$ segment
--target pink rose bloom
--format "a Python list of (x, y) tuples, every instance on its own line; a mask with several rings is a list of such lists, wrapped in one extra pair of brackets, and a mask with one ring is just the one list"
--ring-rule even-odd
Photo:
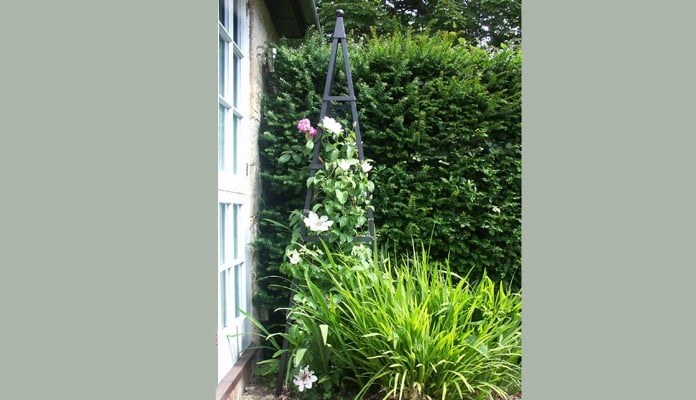
[(309, 120), (310, 119), (303, 119), (298, 122), (297, 128), (299, 132), (305, 132), (310, 133), (312, 129), (313, 129)]
[(318, 132), (317, 131), (314, 127), (310, 127), (310, 129), (308, 133), (311, 138), (312, 136), (312, 138), (316, 136)]

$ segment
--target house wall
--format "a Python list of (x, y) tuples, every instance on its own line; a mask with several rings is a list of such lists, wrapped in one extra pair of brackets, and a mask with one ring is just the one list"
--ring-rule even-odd
[[(250, 136), (249, 174), (251, 190), (251, 214), (250, 229), (252, 233), (252, 241), (258, 237), (258, 210), (261, 186), (260, 179), (260, 162), (258, 146), (258, 139), (260, 131), (261, 103), (264, 92), (264, 86), (263, 77), (266, 66), (266, 54), (267, 44), (278, 39), (277, 35), (268, 10), (264, 1), (260, 0), (249, 0), (250, 29), (250, 47), (249, 51), (250, 57), (250, 85), (249, 102), (250, 106), (249, 119)], [(255, 274), (257, 263), (257, 257), (252, 248), (251, 254), (252, 276), (252, 293), (256, 292), (255, 281)], [(258, 310), (254, 309), (253, 314), (258, 320), (263, 320), (265, 316), (258, 316)]]

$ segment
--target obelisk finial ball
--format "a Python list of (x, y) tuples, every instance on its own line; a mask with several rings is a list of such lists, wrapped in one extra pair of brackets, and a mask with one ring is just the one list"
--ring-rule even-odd
[(344, 15), (344, 11), (341, 9), (337, 9), (336, 12), (336, 16), (339, 17), (343, 17)]

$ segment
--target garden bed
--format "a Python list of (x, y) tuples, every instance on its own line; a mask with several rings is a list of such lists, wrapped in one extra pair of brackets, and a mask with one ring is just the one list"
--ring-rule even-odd
[[(279, 397), (275, 397), (274, 392), (274, 388), (260, 378), (255, 376), (244, 389), (240, 398), (240, 400), (296, 400), (286, 392), (288, 391), (283, 391)], [(510, 396), (505, 399), (495, 399), (498, 400), (522, 400), (522, 394), (519, 393), (514, 395)]]

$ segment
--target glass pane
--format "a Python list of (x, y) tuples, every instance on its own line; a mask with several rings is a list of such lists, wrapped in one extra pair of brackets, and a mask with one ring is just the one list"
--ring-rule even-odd
[(225, 96), (226, 81), (227, 71), (226, 67), (227, 65), (227, 48), (228, 46), (226, 42), (220, 38), (219, 41), (219, 75), (218, 79), (219, 83), (219, 95), (223, 97)]
[(232, 147), (231, 152), (232, 150), (231, 158), (232, 156), (232, 172), (234, 175), (238, 175), (239, 155), (238, 151), (239, 135), (240, 119), (236, 115), (233, 119), (232, 134), (232, 144), (231, 142)]
[(226, 311), (225, 318), (229, 325), (231, 325), (233, 320), (236, 307), (235, 303), (236, 299), (234, 281), (237, 278), (233, 276), (231, 269), (226, 269), (226, 278), (225, 282), (226, 288)]
[(219, 105), (218, 122), (218, 169), (221, 171), (225, 169), (225, 153), (224, 149), (225, 145), (225, 124), (227, 109), (221, 105)]
[(241, 9), (240, 9), (243, 5), (241, 0), (232, 0), (233, 2), (232, 11), (233, 9), (233, 19), (232, 34), (234, 43), (238, 45), (240, 44), (241, 16)]
[(227, 315), (227, 289), (226, 291), (227, 271), (229, 270), (225, 270), (219, 273), (220, 291), (220, 306), (219, 304), (220, 310), (221, 325), (224, 329), (228, 324)]
[(234, 107), (239, 107), (239, 89), (241, 85), (240, 79), (241, 65), (242, 65), (241, 58), (235, 53), (233, 56), (233, 66), (232, 95), (232, 99)]
[(219, 22), (224, 26), (226, 26), (226, 0), (219, 0)]
[(219, 240), (218, 245), (218, 264), (222, 266), (225, 262), (226, 255), (225, 254), (226, 232), (227, 228), (226, 218), (227, 210), (228, 205), (219, 203), (219, 213), (218, 230), (219, 228), (218, 237)]
[(241, 306), (241, 290), (239, 290), (241, 286), (240, 277), (241, 279), (240, 272), (240, 265), (236, 265), (234, 269), (235, 295), (235, 302), (233, 310), (235, 317), (239, 317), (241, 315), (239, 309)]
[(241, 210), (241, 205), (235, 204), (233, 207), (233, 223), (232, 227), (233, 231), (233, 259), (236, 260), (239, 258), (239, 228), (239, 214)]
[[(248, 280), (247, 265), (248, 264), (244, 263), (239, 265), (239, 275), (240, 273), (238, 284), (238, 298), (239, 308), (245, 312), (249, 311), (247, 305), (249, 297), (248, 288)], [(238, 313), (237, 317), (242, 317), (242, 313)]]

